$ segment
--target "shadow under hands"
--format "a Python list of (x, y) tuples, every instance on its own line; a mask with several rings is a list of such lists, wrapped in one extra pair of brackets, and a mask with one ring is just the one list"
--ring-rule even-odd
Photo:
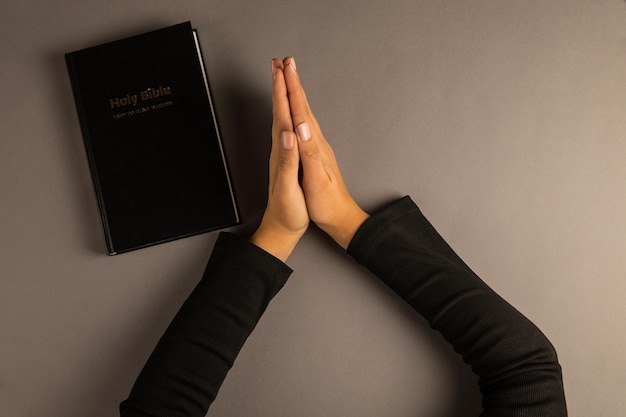
[(251, 235), (260, 222), (267, 201), (268, 167), (269, 156), (271, 149), (271, 140), (272, 110), (270, 97), (249, 84), (244, 75), (229, 73), (228, 78), (223, 81), (216, 98), (217, 115), (220, 124), (226, 154), (238, 203), (242, 223), (237, 232), (244, 236)]

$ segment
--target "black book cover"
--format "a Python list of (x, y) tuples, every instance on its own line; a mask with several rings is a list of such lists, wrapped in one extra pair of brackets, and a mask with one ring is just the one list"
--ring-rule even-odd
[(107, 251), (110, 255), (237, 224), (239, 220), (234, 194), (197, 37), (190, 22), (181, 24), (125, 39), (66, 54), (67, 64), (106, 239)]

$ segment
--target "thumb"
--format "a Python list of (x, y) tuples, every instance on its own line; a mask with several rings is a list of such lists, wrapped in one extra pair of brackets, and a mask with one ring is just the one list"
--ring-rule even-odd
[(324, 172), (319, 144), (316, 137), (312, 133), (308, 123), (305, 121), (296, 126), (296, 131), (299, 139), (298, 144), (300, 158), (302, 162), (303, 174), (313, 181), (323, 176)]
[(277, 185), (282, 187), (287, 186), (298, 185), (299, 157), (296, 138), (294, 133), (290, 131), (283, 131), (280, 135), (280, 148), (278, 158), (278, 163), (276, 181)]

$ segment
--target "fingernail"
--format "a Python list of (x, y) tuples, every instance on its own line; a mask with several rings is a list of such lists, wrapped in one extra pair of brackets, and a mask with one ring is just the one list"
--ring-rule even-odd
[(297, 72), (296, 61), (295, 63), (295, 58), (292, 57), (290, 62), (290, 66), (294, 72)]
[(309, 126), (307, 122), (301, 122), (296, 128), (296, 130), (298, 134), (299, 139), (303, 141), (308, 141), (311, 137), (311, 132)]
[(293, 149), (294, 145), (294, 139), (292, 133), (293, 132), (290, 132), (285, 131), (281, 133), (281, 143), (283, 148), (287, 150), (289, 150)]
[(277, 75), (276, 74), (276, 70), (275, 59), (272, 59), (271, 62), (271, 67), (273, 76)]

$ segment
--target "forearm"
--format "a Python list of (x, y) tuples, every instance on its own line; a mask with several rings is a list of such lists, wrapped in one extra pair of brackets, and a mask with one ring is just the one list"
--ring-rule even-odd
[(405, 198), (372, 217), (359, 230), (348, 247), (349, 253), (379, 277), (417, 311), (427, 319), (432, 327), (441, 333), (479, 376), (480, 389), (483, 394), (484, 415), (513, 416), (562, 416), (566, 414), (560, 367), (553, 347), (539, 329), (480, 280), (446, 243), (409, 199)]
[(137, 380), (128, 399), (121, 404), (120, 411), (123, 417), (140, 416), (144, 417), (177, 416), (205, 416), (208, 409), (241, 348), (275, 294), (282, 288), (291, 271), (286, 265), (253, 245), (232, 235), (223, 233), (219, 237), (202, 279), (176, 315), (147, 362)]

